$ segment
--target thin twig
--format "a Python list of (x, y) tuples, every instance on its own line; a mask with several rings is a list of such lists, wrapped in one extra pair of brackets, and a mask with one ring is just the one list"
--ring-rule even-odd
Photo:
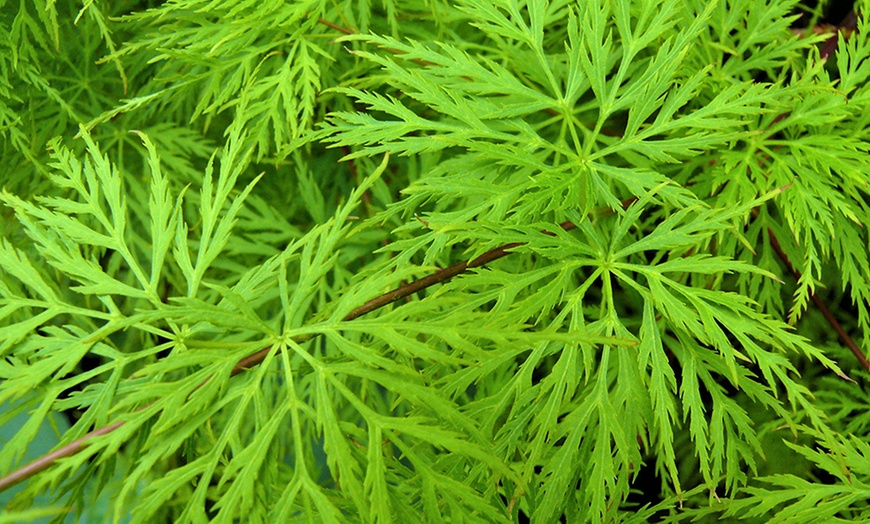
[(354, 31), (346, 28), (324, 19), (325, 18), (318, 18), (318, 22), (321, 24), (348, 35), (354, 34)]
[[(870, 362), (858, 347), (850, 336), (842, 327), (836, 318), (826, 305), (814, 292), (810, 291), (810, 298), (828, 322), (864, 368), (870, 372)], [(775, 234), (771, 228), (768, 229), (771, 245), (788, 269), (796, 279), (800, 280), (801, 274), (798, 270), (794, 268), (781, 246)]]
[[(343, 321), (350, 321), (377, 309), (402, 299), (438, 283), (446, 281), (467, 270), (482, 266), (507, 255), (512, 248), (518, 247), (523, 244), (518, 242), (504, 245), (489, 251), (469, 261), (463, 261), (416, 280), (370, 300), (353, 310), (343, 318)], [(232, 371), (232, 376), (262, 362), (273, 348), (269, 346), (239, 361)], [(574, 223), (567, 221), (559, 225), (565, 232), (577, 227)], [(554, 235), (550, 231), (545, 234)]]
[[(343, 320), (349, 321), (439, 283), (444, 282), (470, 269), (479, 267), (510, 254), (509, 250), (523, 244), (515, 242), (491, 250), (469, 261), (461, 262), (435, 272), (368, 301), (350, 312)], [(59, 459), (71, 456), (83, 450), (93, 438), (108, 434), (124, 425), (127, 421), (119, 421), (92, 431), (70, 443), (25, 465), (0, 479), (0, 493), (46, 469)], [(261, 363), (276, 346), (270, 346), (243, 358), (234, 367), (230, 376), (234, 376), (245, 370)], [(577, 226), (571, 222), (564, 222), (559, 226), (566, 231), (573, 229)], [(152, 405), (152, 403), (137, 409), (141, 411)], [(544, 231), (545, 234), (554, 235), (554, 233)], [(198, 388), (210, 380), (206, 379)]]
[(59, 459), (74, 455), (86, 447), (89, 441), (97, 437), (110, 433), (123, 425), (127, 421), (120, 421), (110, 425), (104, 426), (89, 433), (53, 452), (51, 452), (16, 470), (4, 477), (0, 478), (0, 492), (1, 492), (26, 479), (46, 469)]

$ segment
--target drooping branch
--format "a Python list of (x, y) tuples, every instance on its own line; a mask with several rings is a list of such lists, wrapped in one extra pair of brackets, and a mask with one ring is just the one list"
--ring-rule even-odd
[[(523, 244), (518, 242), (504, 245), (489, 251), (471, 260), (463, 261), (435, 272), (370, 300), (350, 312), (343, 320), (348, 321), (352, 320), (432, 286), (446, 281), (470, 269), (482, 266), (510, 254), (509, 250)], [(111, 433), (123, 425), (126, 421), (119, 421), (92, 431), (70, 443), (27, 464), (0, 479), (0, 493), (5, 490), (29, 478), (46, 469), (60, 459), (74, 455), (84, 449), (92, 439)], [(245, 370), (260, 364), (275, 347), (270, 346), (241, 359), (233, 368), (230, 376), (234, 376)], [(567, 231), (577, 227), (574, 223), (566, 221), (559, 225), (563, 230)], [(545, 231), (549, 236), (554, 233)], [(140, 411), (149, 406), (143, 406)], [(206, 383), (207, 378), (200, 386)]]

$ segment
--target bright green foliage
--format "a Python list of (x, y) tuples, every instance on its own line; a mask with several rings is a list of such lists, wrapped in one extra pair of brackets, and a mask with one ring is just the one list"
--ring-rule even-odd
[[(870, 461), (867, 374), (812, 303), (820, 298), (854, 338), (870, 334), (870, 199), (870, 46), (867, 2), (857, 28), (826, 59), (818, 48), (830, 35), (795, 30), (797, 0), (558, 0), (225, 1), (17, 3), (0, 0), (0, 386), (0, 404), (20, 401), (0, 422), (26, 412), (30, 420), (0, 447), (0, 476), (16, 469), (43, 421), (62, 411), (75, 419), (62, 445), (113, 423), (113, 429), (29, 480), (0, 521), (54, 514), (65, 505), (81, 512), (96, 490), (113, 494), (114, 518), (150, 522), (627, 522), (745, 519), (754, 522), (852, 522), (870, 519)], [(509, 254), (358, 318), (352, 312), (367, 301), (462, 260), (473, 259), (509, 244)], [(46, 491), (58, 494), (57, 508), (31, 508), (33, 497)], [(239, 372), (238, 361), (264, 349), (264, 361)]]

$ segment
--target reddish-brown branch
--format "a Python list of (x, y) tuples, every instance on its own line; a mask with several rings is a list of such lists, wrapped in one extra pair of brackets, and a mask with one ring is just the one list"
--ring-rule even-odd
[(341, 26), (329, 21), (322, 18), (318, 18), (318, 23), (326, 26), (345, 34), (350, 35), (354, 34), (354, 31)]
[[(509, 254), (509, 250), (523, 244), (521, 243), (511, 243), (491, 250), (469, 261), (464, 261), (437, 271), (427, 276), (403, 285), (398, 288), (370, 300), (353, 310), (344, 317), (343, 321), (350, 321), (377, 309), (402, 299), (438, 283), (444, 282), (469, 269), (476, 268), (503, 257)], [(232, 371), (233, 376), (246, 369), (261, 363), (273, 348), (269, 347), (259, 351), (239, 361)], [(577, 227), (574, 223), (567, 221), (559, 224), (563, 230), (568, 231)], [(550, 231), (545, 234), (554, 235)]]
[[(870, 362), (858, 347), (850, 336), (843, 328), (831, 311), (827, 307), (825, 303), (814, 293), (810, 291), (810, 297), (812, 301), (839, 336), (843, 342), (850, 350), (862, 366), (868, 371), (870, 371)], [(781, 246), (777, 238), (772, 229), (768, 228), (768, 232), (771, 245), (785, 265), (795, 278), (799, 280), (801, 276), (800, 272), (794, 268)]]
[(97, 429), (62, 447), (35, 460), (4, 477), (0, 478), (0, 492), (1, 492), (49, 467), (56, 461), (62, 458), (74, 455), (86, 447), (90, 440), (103, 435), (110, 433), (123, 425), (126, 421), (121, 421)]
[[(349, 321), (439, 283), (446, 281), (463, 272), (484, 265), (507, 255), (511, 249), (519, 246), (523, 243), (511, 243), (491, 250), (471, 260), (458, 263), (417, 280), (370, 300), (353, 310), (344, 317), (344, 321)], [(122, 426), (126, 421), (120, 421), (97, 429), (70, 443), (25, 465), (0, 479), (0, 492), (5, 490), (48, 468), (57, 460), (76, 454), (86, 447), (90, 440), (112, 432)], [(245, 370), (260, 364), (275, 347), (270, 346), (241, 359), (233, 368), (230, 376), (234, 376)], [(571, 222), (564, 222), (559, 226), (566, 231), (573, 229), (577, 226)], [(545, 234), (553, 235), (552, 231)], [(207, 379), (200, 386), (206, 383)]]

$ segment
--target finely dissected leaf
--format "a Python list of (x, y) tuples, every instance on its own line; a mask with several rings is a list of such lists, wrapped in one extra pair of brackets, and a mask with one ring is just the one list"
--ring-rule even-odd
[(180, 205), (180, 196), (178, 202), (174, 207), (169, 193), (168, 180), (161, 168), (157, 152), (153, 144), (147, 136), (140, 133), (149, 155), (149, 166), (151, 170), (152, 181), (149, 201), (150, 233), (152, 241), (150, 287), (151, 293), (156, 293), (156, 289), (160, 279), (160, 273), (172, 241), (172, 234), (176, 227)]

